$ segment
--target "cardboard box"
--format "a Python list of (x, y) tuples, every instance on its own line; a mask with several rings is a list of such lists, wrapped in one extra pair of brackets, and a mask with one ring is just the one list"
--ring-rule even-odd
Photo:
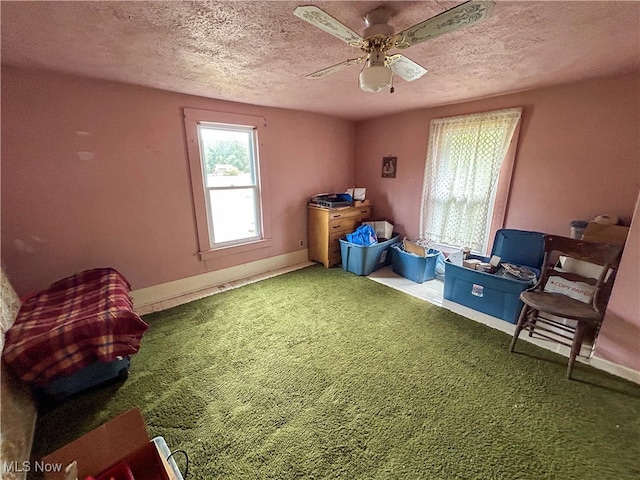
[(41, 460), (41, 465), (50, 467), (44, 470), (44, 480), (63, 480), (66, 466), (77, 460), (78, 478), (83, 480), (88, 476), (96, 477), (111, 466), (121, 461), (125, 461), (130, 467), (136, 480), (179, 480), (181, 476), (175, 474), (172, 468), (164, 457), (160, 455), (155, 441), (150, 441), (142, 415), (139, 409), (135, 408), (124, 413), (48, 455)]
[(424, 257), (426, 256), (426, 252), (425, 248), (421, 246), (411, 242), (404, 238), (403, 241), (403, 247), (406, 252), (412, 253), (419, 256)]
[(619, 245), (623, 245), (626, 241), (630, 227), (615, 225), (606, 225), (593, 222), (589, 222), (583, 234), (582, 239), (586, 241), (602, 243), (607, 243)]
[(379, 241), (383, 241), (391, 239), (393, 235), (394, 224), (390, 222), (385, 220), (376, 220), (374, 221), (366, 221), (361, 223), (364, 225), (370, 225), (374, 230)]
[(476, 267), (483, 261), (479, 259), (464, 259), (463, 262), (463, 267), (473, 269), (471, 270), (476, 270)]
[(351, 196), (354, 201), (365, 201), (366, 195), (366, 188), (356, 187), (355, 188), (347, 189), (345, 193), (346, 193)]
[(596, 290), (594, 286), (583, 282), (571, 281), (557, 275), (552, 274), (549, 278), (544, 288), (545, 292), (559, 293), (580, 301), (586, 303), (591, 303)]

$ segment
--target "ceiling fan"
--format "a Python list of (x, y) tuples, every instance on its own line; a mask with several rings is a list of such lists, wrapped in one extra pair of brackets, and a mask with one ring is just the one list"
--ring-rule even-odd
[(484, 20), (491, 15), (495, 2), (490, 0), (486, 1), (470, 0), (423, 21), (398, 33), (388, 23), (391, 17), (390, 11), (381, 6), (367, 14), (364, 18), (366, 26), (361, 36), (316, 6), (298, 6), (293, 13), (298, 17), (364, 52), (363, 56), (350, 59), (315, 72), (305, 76), (312, 79), (322, 78), (348, 66), (366, 62), (359, 76), (359, 85), (361, 89), (370, 92), (376, 92), (391, 85), (394, 73), (407, 81), (413, 81), (428, 73), (426, 69), (401, 54), (387, 54), (391, 48), (405, 49), (422, 42)]

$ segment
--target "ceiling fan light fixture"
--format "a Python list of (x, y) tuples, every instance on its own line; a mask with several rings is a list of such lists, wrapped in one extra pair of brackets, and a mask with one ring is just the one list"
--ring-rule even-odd
[(377, 92), (386, 87), (391, 87), (394, 73), (407, 82), (415, 81), (427, 73), (426, 69), (403, 55), (399, 54), (386, 55), (391, 48), (404, 49), (439, 36), (482, 21), (492, 15), (496, 0), (468, 0), (395, 34), (394, 26), (388, 24), (391, 18), (390, 11), (381, 6), (366, 14), (364, 33), (360, 35), (321, 9), (313, 5), (302, 5), (295, 8), (294, 15), (367, 54), (358, 58), (350, 59), (305, 76), (314, 79), (324, 77), (339, 70), (344, 67), (365, 62), (365, 67), (359, 74), (359, 85), (362, 90), (370, 92)]
[(373, 65), (367, 67), (362, 70), (359, 76), (359, 85), (362, 90), (369, 92), (377, 92), (391, 85), (393, 71), (385, 65)]

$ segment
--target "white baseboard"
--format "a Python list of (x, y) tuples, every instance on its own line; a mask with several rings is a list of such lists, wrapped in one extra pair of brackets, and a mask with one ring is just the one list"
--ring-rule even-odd
[(131, 291), (131, 295), (136, 311), (148, 310), (149, 306), (211, 288), (220, 285), (251, 277), (275, 270), (300, 264), (308, 261), (308, 249), (302, 249), (298, 251), (277, 256), (206, 273), (140, 289)]
[[(298, 251), (253, 262), (206, 273), (133, 291), (131, 293), (136, 311), (141, 314), (163, 309), (162, 304), (172, 300), (177, 300), (164, 306), (169, 307), (183, 302), (175, 299), (184, 298), (192, 294), (241, 280), (246, 280), (250, 281), (252, 277), (263, 275), (282, 269), (309, 265), (307, 248)], [(588, 358), (590, 350), (585, 348), (577, 360), (632, 382), (640, 384), (640, 372), (628, 367), (622, 366), (595, 356)], [(516, 326), (448, 300), (443, 300), (442, 306), (461, 315), (512, 335)], [(531, 339), (527, 336), (521, 336), (521, 339), (568, 357), (569, 348), (541, 340)]]
[[(579, 362), (590, 365), (598, 369), (625, 379), (635, 383), (640, 384), (640, 372), (624, 366), (591, 355), (591, 345), (584, 345), (577, 359)], [(470, 308), (445, 299), (442, 305), (443, 307), (468, 318), (479, 322), (513, 336), (515, 329), (515, 325), (477, 311)], [(536, 338), (532, 338), (527, 335), (521, 335), (518, 341), (527, 341), (547, 350), (560, 354), (568, 358), (570, 353), (570, 349), (563, 345)]]
[(635, 383), (640, 384), (640, 372), (631, 368), (614, 363), (596, 356), (593, 356), (590, 360), (589, 364), (595, 368), (602, 370)]

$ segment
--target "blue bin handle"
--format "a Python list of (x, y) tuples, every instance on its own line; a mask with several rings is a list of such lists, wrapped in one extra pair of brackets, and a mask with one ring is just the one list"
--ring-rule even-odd
[(347, 270), (348, 272), (349, 263), (348, 265), (349, 256), (351, 248), (348, 244), (347, 246), (346, 253), (346, 259), (344, 265), (344, 270)]

